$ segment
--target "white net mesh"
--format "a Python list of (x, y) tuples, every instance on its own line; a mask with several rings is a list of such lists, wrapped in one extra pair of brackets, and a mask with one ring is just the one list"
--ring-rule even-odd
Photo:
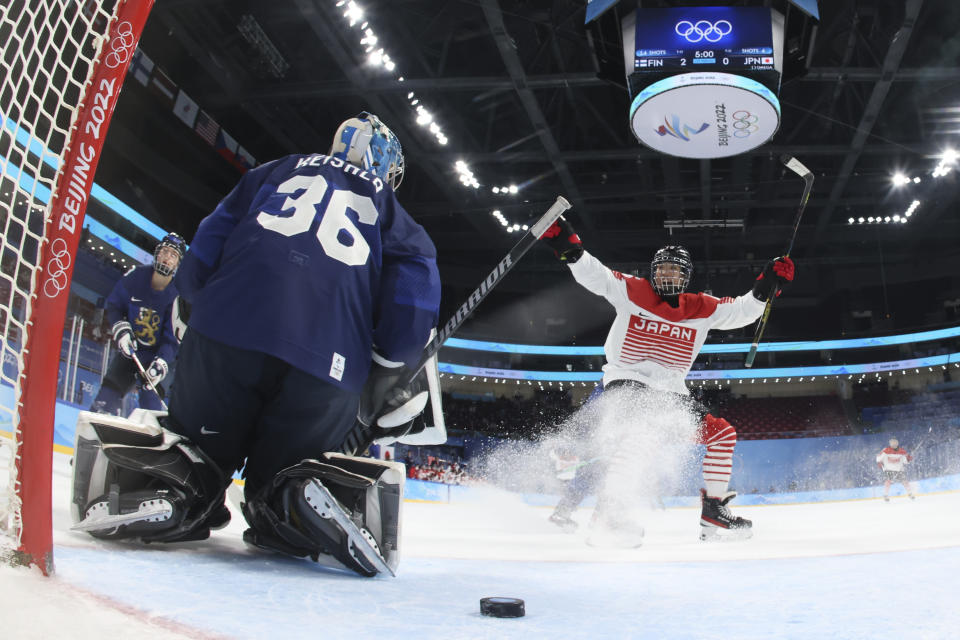
[[(2, 371), (0, 375), (0, 550), (19, 546), (22, 527), (17, 468), (26, 462), (19, 458), (21, 435), (17, 409), (21, 396), (19, 373), (24, 367), (24, 346), (28, 337), (31, 306), (36, 297), (38, 257), (51, 217), (49, 207), (58, 169), (69, 149), (70, 130), (79, 109), (83, 89), (92, 74), (94, 61), (119, 0), (3, 0), (0, 10), (0, 166), (0, 325), (2, 332)], [(55, 402), (54, 393), (48, 401)]]

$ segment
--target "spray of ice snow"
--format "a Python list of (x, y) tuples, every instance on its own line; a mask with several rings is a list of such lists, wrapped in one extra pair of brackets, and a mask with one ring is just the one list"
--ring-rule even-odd
[(663, 495), (675, 495), (680, 487), (689, 486), (692, 475), (699, 475), (699, 458), (696, 446), (697, 418), (681, 396), (628, 386), (610, 389), (578, 410), (563, 423), (557, 433), (545, 436), (536, 442), (512, 441), (500, 445), (480, 459), (480, 473), (488, 482), (513, 491), (559, 494), (569, 480), (569, 469), (597, 464), (602, 465), (601, 481), (593, 489), (598, 498), (610, 506), (611, 510), (629, 517), (633, 511), (647, 509)]

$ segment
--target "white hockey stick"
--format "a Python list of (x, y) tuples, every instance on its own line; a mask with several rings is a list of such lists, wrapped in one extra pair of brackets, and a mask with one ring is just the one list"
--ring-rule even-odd
[[(439, 351), (445, 341), (459, 328), (491, 290), (495, 287), (520, 259), (539, 239), (543, 234), (571, 205), (564, 197), (558, 196), (556, 200), (542, 216), (538, 219), (493, 270), (472, 293), (426, 347), (417, 365), (409, 371), (406, 380), (397, 381), (400, 386), (409, 385), (415, 378), (431, 357)], [(341, 449), (347, 455), (358, 455), (380, 436), (374, 435), (373, 428), (357, 420), (354, 428), (347, 436)]]

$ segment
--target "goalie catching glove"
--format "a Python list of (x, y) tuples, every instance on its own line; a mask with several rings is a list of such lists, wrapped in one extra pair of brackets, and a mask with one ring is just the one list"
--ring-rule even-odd
[(791, 258), (785, 256), (777, 258), (768, 262), (763, 271), (757, 278), (752, 291), (755, 298), (765, 302), (776, 292), (776, 296), (779, 296), (782, 290), (793, 281), (795, 273), (795, 266)]
[(584, 251), (581, 240), (570, 224), (564, 217), (560, 216), (544, 233), (541, 237), (553, 251), (558, 260), (569, 264), (576, 263), (580, 258)]
[(389, 361), (374, 353), (371, 370), (361, 395), (358, 413), (358, 421), (368, 427), (372, 427), (377, 438), (388, 436), (398, 438), (408, 433), (412, 427), (415, 419), (423, 413), (428, 399), (428, 387), (426, 369), (421, 369), (411, 383), (405, 384), (409, 374), (409, 369), (401, 363)]

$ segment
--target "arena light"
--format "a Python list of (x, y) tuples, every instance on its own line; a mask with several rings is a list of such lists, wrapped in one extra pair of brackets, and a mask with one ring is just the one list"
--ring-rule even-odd
[[(395, 62), (384, 46), (378, 46), (380, 40), (365, 18), (365, 11), (353, 0), (337, 0), (334, 5), (342, 11), (343, 16), (350, 27), (358, 29), (360, 33), (359, 45), (367, 56), (367, 62), (370, 67), (381, 69), (389, 73), (397, 72), (397, 82), (404, 82), (404, 77), (400, 75)], [(445, 146), (449, 141), (441, 126), (425, 108), (418, 97), (411, 91), (406, 95), (412, 109), (416, 112), (415, 120), (418, 124), (427, 128), (429, 132), (441, 146)]]
[(904, 214), (907, 218), (911, 217), (920, 205), (922, 203), (918, 200), (913, 200), (912, 202)]
[(480, 186), (469, 166), (462, 160), (457, 160), (454, 165), (454, 168), (459, 176), (460, 182), (466, 186), (476, 189)]
[(895, 187), (901, 187), (909, 184), (911, 180), (905, 174), (898, 172), (893, 175), (891, 180)]

